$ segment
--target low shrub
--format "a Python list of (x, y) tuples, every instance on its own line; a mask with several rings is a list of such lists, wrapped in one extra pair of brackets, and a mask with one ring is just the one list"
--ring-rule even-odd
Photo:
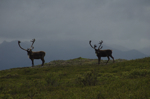
[(58, 75), (56, 75), (52, 73), (48, 74), (47, 74), (45, 78), (45, 82), (46, 81), (48, 85), (54, 86), (58, 86), (59, 85), (59, 81), (57, 80), (59, 80)]
[(140, 77), (150, 76), (150, 70), (142, 69), (136, 69), (128, 72), (124, 72), (123, 75), (123, 76), (131, 78), (135, 78)]
[(93, 71), (87, 72), (81, 76), (78, 76), (76, 80), (76, 83), (80, 85), (87, 86), (95, 86), (97, 84), (98, 80), (97, 77), (98, 79), (98, 73), (96, 71), (92, 70)]

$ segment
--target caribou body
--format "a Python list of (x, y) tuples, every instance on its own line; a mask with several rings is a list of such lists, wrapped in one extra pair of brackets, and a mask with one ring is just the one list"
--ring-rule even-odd
[(102, 40), (99, 44), (100, 44), (100, 45), (97, 50), (96, 47), (98, 46), (94, 45), (94, 48), (91, 44), (91, 39), (89, 42), (90, 46), (94, 49), (96, 54), (98, 58), (98, 64), (100, 64), (101, 58), (102, 57), (107, 57), (108, 59), (109, 60), (105, 63), (107, 64), (110, 59), (109, 57), (111, 57), (113, 60), (114, 63), (114, 57), (112, 55), (112, 50), (108, 49), (104, 50), (100, 50), (102, 49), (102, 46), (101, 46), (103, 42)]
[(44, 58), (46, 53), (44, 51), (40, 51), (34, 52), (32, 51), (34, 47), (33, 46), (33, 45), (35, 41), (35, 39), (34, 39), (30, 42), (32, 42), (32, 44), (30, 48), (29, 49), (25, 49), (20, 46), (21, 41), (18, 41), (18, 44), (21, 49), (27, 51), (27, 53), (32, 62), (32, 68), (34, 65), (34, 59), (41, 59), (42, 61), (41, 67), (42, 66), (43, 66), (45, 62)]

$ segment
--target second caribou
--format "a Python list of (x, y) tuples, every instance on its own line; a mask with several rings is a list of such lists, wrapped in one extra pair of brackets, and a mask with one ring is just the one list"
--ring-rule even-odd
[(94, 48), (91, 44), (91, 39), (89, 42), (90, 46), (94, 49), (96, 54), (98, 58), (98, 64), (100, 64), (101, 58), (102, 57), (107, 57), (108, 59), (109, 60), (105, 63), (107, 64), (110, 59), (109, 57), (111, 57), (113, 60), (114, 63), (114, 57), (112, 55), (112, 50), (109, 49), (105, 50), (101, 50), (102, 48), (102, 46), (101, 46), (103, 42), (102, 40), (99, 44), (100, 44), (100, 45), (97, 50), (96, 47), (98, 46), (94, 45)]

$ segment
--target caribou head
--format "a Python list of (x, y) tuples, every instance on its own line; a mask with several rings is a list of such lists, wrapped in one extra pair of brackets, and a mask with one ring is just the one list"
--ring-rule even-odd
[(22, 48), (20, 44), (21, 42), (22, 41), (18, 41), (18, 44), (21, 49), (27, 51), (27, 54), (30, 55), (31, 55), (33, 49), (34, 49), (33, 45), (35, 41), (35, 39), (32, 39), (31, 41), (32, 43), (30, 48), (26, 49)]

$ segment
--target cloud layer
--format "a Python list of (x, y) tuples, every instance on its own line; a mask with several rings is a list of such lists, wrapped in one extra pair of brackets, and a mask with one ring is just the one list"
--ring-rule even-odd
[(81, 41), (87, 41), (92, 40), (96, 42), (102, 40), (106, 43), (111, 45), (114, 44), (121, 45), (128, 48), (133, 49), (139, 49), (145, 47), (150, 46), (150, 32), (149, 34), (150, 28), (150, 0), (91, 0), (41, 0), (26, 0), (22, 1), (18, 0), (1, 0), (0, 3), (0, 42), (7, 40), (28, 40), (34, 38), (42, 40), (49, 40), (50, 42), (55, 41), (63, 41), (67, 40), (70, 41), (74, 40)]

